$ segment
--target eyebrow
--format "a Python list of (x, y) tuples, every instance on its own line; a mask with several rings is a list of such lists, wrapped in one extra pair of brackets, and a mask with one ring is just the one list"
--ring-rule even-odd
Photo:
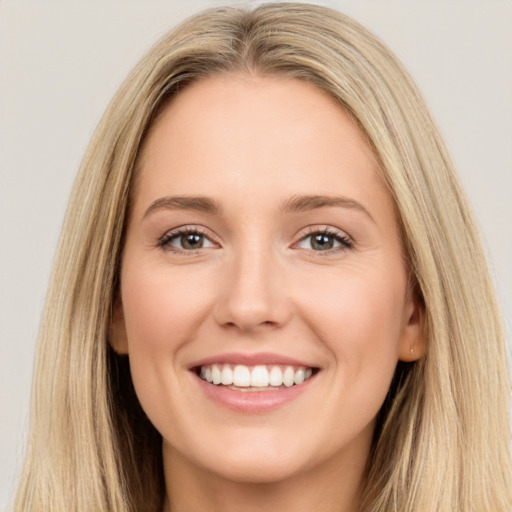
[[(352, 199), (342, 196), (310, 195), (302, 195), (298, 196), (293, 196), (284, 202), (280, 209), (285, 213), (302, 212), (308, 211), (325, 207), (340, 207), (358, 210), (364, 213), (374, 222), (373, 218), (366, 208), (360, 203)], [(210, 214), (220, 214), (222, 210), (218, 202), (210, 198), (201, 196), (196, 197), (188, 196), (167, 196), (154, 200), (143, 214), (144, 219), (153, 212), (161, 209), (168, 210), (187, 210)]]
[(340, 207), (352, 209), (360, 211), (370, 218), (374, 223), (375, 221), (367, 209), (360, 203), (350, 198), (342, 196), (310, 195), (303, 195), (299, 196), (294, 196), (287, 200), (282, 206), (282, 210), (286, 213), (301, 212), (308, 211), (324, 207)]
[(188, 210), (211, 214), (217, 214), (221, 212), (221, 209), (217, 202), (212, 199), (205, 197), (173, 196), (175, 197), (168, 196), (157, 199), (151, 203), (144, 213), (143, 217), (146, 217), (153, 212), (161, 209), (168, 210)]

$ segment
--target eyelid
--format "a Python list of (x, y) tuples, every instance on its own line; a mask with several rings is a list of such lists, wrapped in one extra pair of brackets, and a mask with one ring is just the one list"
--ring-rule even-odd
[[(295, 237), (296, 241), (291, 246), (291, 248), (306, 250), (312, 252), (330, 254), (347, 250), (352, 248), (355, 242), (353, 238), (344, 231), (329, 225), (311, 225), (306, 227)], [(191, 233), (196, 233), (205, 237), (216, 247), (220, 247), (220, 242), (217, 236), (204, 226), (192, 224), (186, 224), (167, 230), (162, 236), (158, 238), (156, 245), (161, 248), (180, 253), (184, 253), (193, 254), (203, 249), (209, 249), (212, 247), (202, 247), (195, 250), (193, 249), (187, 250), (174, 247), (169, 245), (169, 242), (181, 235), (185, 235)], [(340, 244), (340, 246), (322, 251), (316, 251), (312, 249), (301, 248), (297, 246), (308, 237), (317, 234), (323, 234), (335, 238)]]
[(220, 243), (215, 235), (212, 234), (210, 230), (200, 225), (190, 224), (186, 224), (167, 230), (157, 241), (157, 246), (163, 249), (166, 249), (170, 251), (186, 253), (192, 254), (202, 249), (210, 249), (208, 248), (201, 248), (194, 250), (186, 250), (173, 247), (167, 244), (173, 239), (181, 235), (196, 233), (205, 237), (215, 246), (219, 247)]
[(352, 236), (340, 229), (329, 225), (312, 225), (305, 228), (305, 232), (299, 233), (297, 241), (292, 244), (292, 248), (302, 249), (297, 245), (310, 236), (317, 234), (322, 234), (336, 238), (342, 246), (322, 251), (316, 251), (312, 249), (303, 249), (320, 254), (324, 253), (326, 254), (340, 252), (350, 249), (354, 246), (355, 242)]

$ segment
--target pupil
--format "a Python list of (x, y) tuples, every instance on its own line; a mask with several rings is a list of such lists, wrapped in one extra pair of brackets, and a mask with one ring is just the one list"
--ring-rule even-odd
[(202, 235), (196, 234), (188, 234), (181, 237), (182, 247), (186, 249), (194, 249), (201, 248), (203, 244), (203, 239)]
[(327, 250), (332, 248), (333, 246), (333, 241), (332, 237), (324, 234), (318, 234), (314, 236), (312, 241), (312, 245), (314, 249), (323, 250)]

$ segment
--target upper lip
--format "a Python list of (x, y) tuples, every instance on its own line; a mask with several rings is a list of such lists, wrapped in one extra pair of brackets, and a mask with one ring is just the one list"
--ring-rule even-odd
[(239, 364), (248, 366), (265, 365), (276, 365), (299, 366), (309, 368), (315, 368), (315, 366), (309, 363), (287, 356), (279, 354), (267, 352), (251, 353), (237, 353), (233, 352), (214, 355), (194, 362), (189, 367), (190, 369), (213, 364), (220, 364), (224, 363), (236, 365)]

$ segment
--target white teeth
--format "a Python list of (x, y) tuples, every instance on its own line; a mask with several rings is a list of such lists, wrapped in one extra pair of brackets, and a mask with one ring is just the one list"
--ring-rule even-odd
[(243, 365), (238, 365), (234, 367), (233, 378), (233, 385), (240, 387), (249, 387), (251, 384), (251, 376), (250, 371), (248, 367)]
[(269, 384), (269, 375), (268, 371), (265, 366), (261, 365), (254, 367), (251, 373), (251, 387), (267, 387)]
[(287, 387), (291, 387), (294, 383), (294, 378), (295, 374), (293, 368), (290, 366), (287, 366), (283, 375), (283, 384)]
[(212, 368), (212, 380), (213, 384), (217, 385), (221, 383), (221, 372), (218, 366), (217, 365), (213, 365)]
[(312, 368), (308, 368), (300, 367), (296, 369), (291, 366), (282, 367), (276, 365), (269, 367), (262, 365), (257, 365), (253, 367), (249, 367), (244, 365), (236, 365), (233, 369), (230, 364), (214, 364), (202, 366), (199, 373), (200, 378), (215, 385), (233, 386), (239, 388), (244, 388), (248, 391), (256, 391), (263, 388), (270, 389), (275, 389), (283, 386), (288, 387), (301, 384), (312, 376), (313, 372)]
[(305, 370), (301, 368), (296, 371), (294, 377), (294, 383), (297, 385), (302, 383), (305, 379)]
[(270, 372), (269, 378), (269, 382), (271, 386), (281, 386), (283, 382), (283, 374), (280, 368), (276, 366), (273, 366)]
[(224, 385), (232, 385), (233, 383), (233, 371), (229, 365), (225, 364), (223, 367), (221, 377), (221, 384)]

